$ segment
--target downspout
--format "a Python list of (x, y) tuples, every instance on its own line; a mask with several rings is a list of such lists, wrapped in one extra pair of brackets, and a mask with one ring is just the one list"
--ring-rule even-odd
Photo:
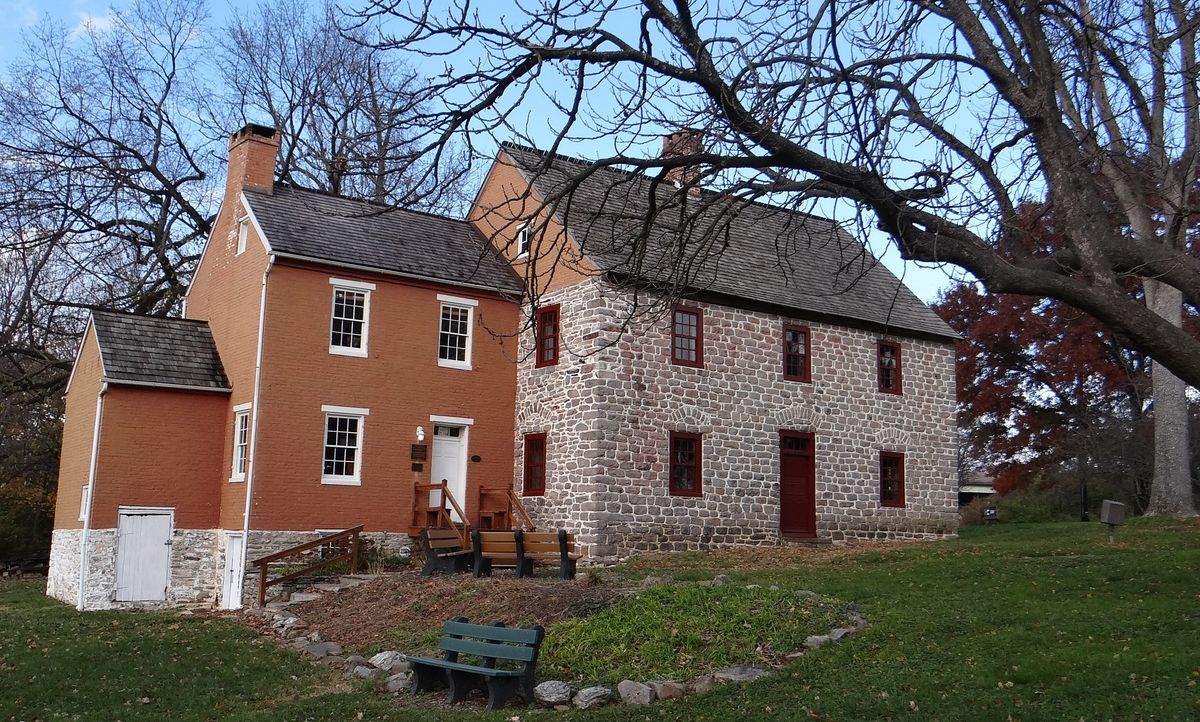
[[(240, 568), (243, 585), (244, 583), (249, 542), (250, 520), (253, 487), (256, 467), (258, 437), (259, 433), (261, 376), (263, 356), (265, 328), (265, 312), (267, 296), (267, 280), (276, 258), (273, 254), (268, 256), (268, 262), (263, 274), (260, 295), (260, 308), (252, 405), (253, 418), (246, 478), (246, 488)], [(244, 599), (244, 588), (241, 595)], [(241, 606), (240, 598), (237, 606)]]
[(84, 522), (81, 539), (80, 556), (79, 586), (77, 606), (78, 611), (85, 611), (85, 589), (87, 576), (88, 556), (88, 544), (94, 498), (96, 490), (95, 486), (98, 461), (98, 451), (101, 429), (101, 422), (103, 410), (103, 401), (108, 389), (108, 382), (103, 380), (97, 397), (87, 485), (87, 501), (84, 514)]

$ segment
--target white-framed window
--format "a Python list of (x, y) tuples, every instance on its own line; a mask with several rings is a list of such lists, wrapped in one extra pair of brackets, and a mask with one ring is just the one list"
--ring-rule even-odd
[(231, 473), (229, 482), (240, 482), (245, 480), (248, 465), (250, 408), (251, 404), (246, 403), (234, 407), (233, 441)]
[(438, 348), (438, 366), (471, 370), (473, 310), (478, 304), (477, 300), (441, 294), (438, 294), (440, 309)]
[(366, 356), (369, 327), (370, 296), (376, 284), (342, 279), (331, 278), (329, 284), (333, 285), (329, 351), (332, 354), (358, 356)]
[(247, 250), (250, 222), (249, 217), (244, 217), (239, 220), (238, 227), (236, 255), (241, 255)]
[(369, 409), (326, 405), (321, 407), (325, 415), (325, 427), (323, 451), (321, 483), (339, 485), (360, 485), (363, 454), (364, 420), (369, 414)]
[(86, 484), (81, 487), (81, 494), (79, 514), (79, 521), (84, 521), (86, 517), (88, 502), (91, 491), (91, 484)]
[(532, 222), (527, 222), (519, 228), (517, 237), (518, 257), (529, 255), (532, 245)]

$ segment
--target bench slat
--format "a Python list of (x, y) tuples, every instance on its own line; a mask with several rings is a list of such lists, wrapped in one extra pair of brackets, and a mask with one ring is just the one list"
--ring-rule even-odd
[(447, 621), (443, 627), (443, 635), (457, 635), (489, 640), (530, 644), (536, 644), (538, 640), (538, 630), (512, 627), (500, 627), (489, 625), (479, 625), (461, 622)]
[(515, 670), (497, 669), (452, 662), (443, 659), (424, 657), (406, 657), (412, 663), (417, 663), (460, 671), (500, 677), (517, 677), (522, 675), (521, 671)]
[(528, 662), (534, 661), (537, 651), (534, 647), (521, 645), (501, 644), (444, 636), (438, 644), (441, 649), (482, 657)]

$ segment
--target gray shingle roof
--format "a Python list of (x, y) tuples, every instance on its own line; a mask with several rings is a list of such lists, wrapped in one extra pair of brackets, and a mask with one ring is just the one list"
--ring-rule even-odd
[(397, 209), (309, 190), (277, 185), (271, 193), (248, 189), (244, 191), (253, 212), (273, 251), (309, 259), (440, 280), (453, 284), (463, 284), (519, 294), (524, 286), (509, 266), (480, 239), (468, 222), (413, 211)]
[[(830, 220), (761, 203), (732, 201), (712, 191), (691, 196), (662, 185), (654, 195), (657, 213), (649, 233), (642, 233), (643, 220), (651, 214), (650, 180), (636, 174), (604, 167), (579, 180), (590, 163), (508, 143), (502, 145), (582, 248), (583, 253), (603, 270), (628, 278), (676, 289), (693, 289), (796, 310), (805, 315), (828, 316), (873, 324), (901, 333), (907, 331), (954, 339), (954, 332), (881, 263), (839, 225)], [(635, 247), (632, 241), (645, 235), (644, 246)]]
[(117, 383), (124, 381), (142, 384), (191, 387), (203, 389), (229, 390), (230, 386), (208, 324), (200, 321), (145, 316), (99, 311), (93, 311), (92, 317), (107, 380)]

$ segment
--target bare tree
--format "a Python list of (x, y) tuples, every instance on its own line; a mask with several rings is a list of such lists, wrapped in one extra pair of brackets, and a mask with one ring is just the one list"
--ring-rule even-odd
[[(424, 117), (422, 147), (433, 153), (457, 136), (527, 138), (553, 127), (552, 151), (572, 143), (605, 144), (611, 152), (578, 175), (612, 164), (660, 182), (675, 168), (700, 167), (690, 180), (738, 201), (761, 199), (796, 208), (835, 198), (868, 212), (908, 260), (959, 265), (992, 291), (1059, 299), (1093, 316), (1155, 360), (1155, 421), (1160, 435), (1152, 513), (1195, 514), (1186, 462), (1184, 382), (1200, 386), (1200, 342), (1180, 327), (1180, 304), (1200, 305), (1200, 264), (1191, 239), (1200, 133), (1196, 54), (1198, 9), (1184, 0), (1069, 0), (1053, 3), (948, 0), (787, 2), (780, 0), (690, 2), (587, 0), (537, 3), (501, 16), (486, 4), (371, 0), (358, 14), (365, 21), (386, 17), (392, 34), (377, 38), (376, 46), (445, 62), (445, 72), (425, 91), (437, 110)], [(1030, 244), (1015, 216), (1021, 201), (1044, 199), (1065, 241), (1052, 250)], [(706, 145), (680, 157), (647, 157), (646, 146), (662, 133), (684, 127), (701, 131)], [(1145, 294), (1129, 294), (1123, 282), (1133, 276)]]
[(395, 204), (442, 211), (462, 205), (461, 183), (422, 184), (416, 181), (424, 176), (409, 169), (413, 159), (408, 121), (415, 111), (423, 81), (395, 58), (369, 46), (339, 27), (336, 7), (329, 1), (314, 10), (288, 0), (273, 0), (234, 18), (226, 29), (219, 59), (223, 91), (214, 95), (229, 111), (215, 113), (219, 117), (236, 117), (241, 122), (267, 119), (283, 132), (277, 174), (282, 182)]

